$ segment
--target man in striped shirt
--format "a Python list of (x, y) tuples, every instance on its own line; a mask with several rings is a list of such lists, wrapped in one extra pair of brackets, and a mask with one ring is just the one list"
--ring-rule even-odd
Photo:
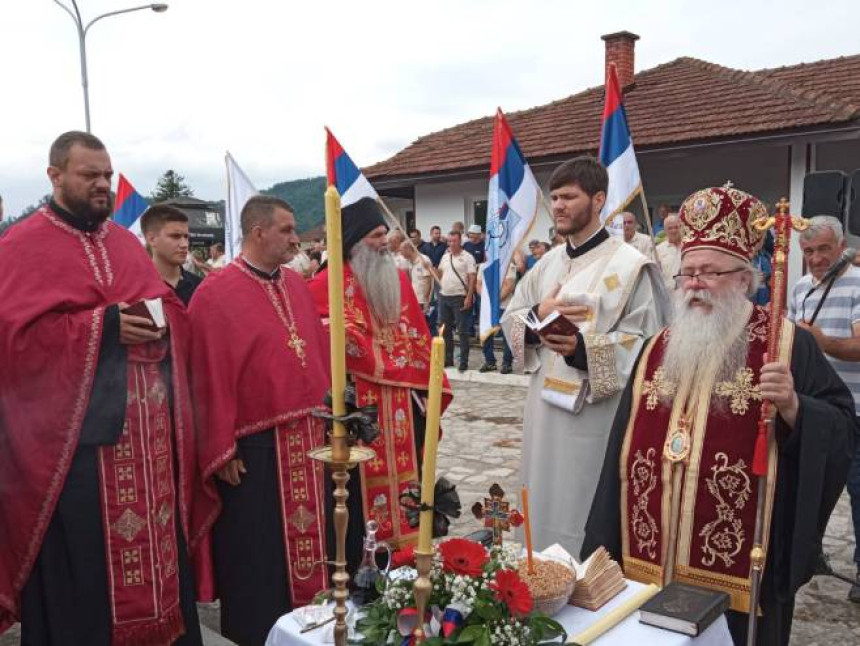
[[(853, 395), (856, 414), (860, 417), (860, 268), (849, 265), (831, 281), (822, 284), (821, 281), (827, 271), (839, 258), (846, 246), (841, 221), (835, 217), (822, 215), (811, 218), (810, 227), (800, 235), (800, 245), (810, 273), (803, 276), (793, 288), (789, 304), (789, 317), (813, 334), (819, 346)], [(855, 537), (854, 561), (857, 566), (857, 578), (849, 593), (849, 600), (860, 604), (860, 442), (858, 448), (849, 473), (847, 486), (850, 496)]]

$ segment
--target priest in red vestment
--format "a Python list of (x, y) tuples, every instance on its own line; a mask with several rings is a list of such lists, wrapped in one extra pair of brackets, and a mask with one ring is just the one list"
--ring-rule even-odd
[[(375, 405), (378, 409), (379, 436), (371, 445), (377, 456), (353, 472), (349, 484), (349, 519), (347, 557), (350, 570), (354, 571), (360, 561), (365, 522), (374, 518), (379, 524), (378, 538), (397, 548), (417, 541), (418, 528), (410, 526), (400, 499), (406, 490), (419, 484), (424, 440), (426, 392), (429, 380), (431, 339), (424, 315), (407, 275), (398, 269), (387, 246), (387, 226), (376, 202), (368, 197), (342, 209), (344, 257), (344, 308), (346, 332), (346, 363), (350, 379), (356, 384), (357, 406)], [(324, 269), (309, 284), (323, 324), (328, 324), (328, 269)], [(451, 391), (446, 378), (444, 385), (443, 410), (451, 402)]]
[(598, 487), (587, 524), (583, 556), (603, 544), (622, 565), (627, 578), (662, 585), (675, 580), (724, 591), (730, 595), (729, 627), (736, 644), (745, 644), (750, 600), (750, 554), (754, 534), (758, 488), (752, 468), (762, 400), (772, 400), (777, 412), (764, 505), (766, 562), (762, 582), (757, 644), (767, 645), (789, 644), (795, 593), (813, 574), (820, 535), (845, 484), (853, 448), (854, 412), (852, 396), (820, 351), (811, 335), (783, 318), (779, 357), (765, 357), (770, 313), (748, 301), (758, 288), (758, 277), (750, 262), (762, 233), (752, 223), (767, 213), (759, 200), (732, 187), (700, 190), (685, 201), (679, 213), (684, 235), (680, 272), (676, 277), (676, 320), (644, 346), (615, 418)]
[[(186, 373), (188, 324), (183, 306), (160, 277), (134, 234), (110, 222), (112, 164), (103, 144), (89, 133), (69, 132), (60, 136), (51, 147), (48, 174), (53, 186), (53, 200), (23, 222), (10, 229), (0, 243), (0, 447), (0, 632), (18, 620), (22, 622), (22, 644), (78, 646), (201, 644), (189, 558), (196, 512), (205, 514), (206, 498), (195, 499), (196, 454)], [(167, 326), (155, 331), (144, 318), (122, 313), (126, 306), (138, 304), (143, 299), (161, 299)]]
[(192, 332), (192, 379), (202, 474), (220, 509), (206, 523), (212, 530), (214, 578), (207, 562), (200, 560), (207, 599), (213, 595), (221, 599), (221, 634), (243, 646), (262, 645), (276, 619), (293, 608), (309, 603), (317, 592), (328, 587), (325, 567), (312, 566), (325, 558), (324, 469), (306, 456), (308, 451), (325, 443), (325, 425), (312, 413), (323, 406), (330, 380), (328, 341), (303, 277), (282, 266), (296, 253), (298, 243), (293, 208), (281, 199), (256, 195), (247, 202), (241, 213), (242, 254), (217, 274), (210, 275), (196, 292), (189, 309)]

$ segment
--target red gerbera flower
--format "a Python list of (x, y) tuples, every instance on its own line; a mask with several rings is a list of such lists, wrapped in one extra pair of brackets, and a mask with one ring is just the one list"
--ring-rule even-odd
[(392, 556), (392, 561), (391, 568), (396, 569), (405, 566), (415, 566), (415, 545), (411, 544), (403, 548), (394, 552)]
[(483, 567), (489, 559), (489, 555), (483, 546), (473, 541), (459, 538), (454, 538), (443, 542), (437, 547), (442, 557), (444, 570), (452, 573), (475, 577), (480, 576), (483, 571)]
[(527, 584), (521, 579), (516, 571), (503, 569), (497, 572), (494, 581), (488, 585), (494, 591), (496, 600), (505, 604), (512, 615), (518, 617), (523, 617), (531, 611), (533, 606), (533, 599)]

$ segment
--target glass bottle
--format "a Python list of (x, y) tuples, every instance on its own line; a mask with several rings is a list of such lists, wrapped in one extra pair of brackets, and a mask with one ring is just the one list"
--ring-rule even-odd
[[(386, 577), (390, 566), (391, 554), (391, 547), (386, 543), (377, 541), (376, 536), (379, 528), (378, 521), (371, 520), (366, 523), (366, 532), (362, 560), (355, 574), (351, 599), (356, 606), (362, 606), (371, 602), (379, 597), (377, 582), (382, 578)], [(376, 555), (379, 550), (385, 550), (388, 554), (388, 563), (382, 572), (377, 564)]]

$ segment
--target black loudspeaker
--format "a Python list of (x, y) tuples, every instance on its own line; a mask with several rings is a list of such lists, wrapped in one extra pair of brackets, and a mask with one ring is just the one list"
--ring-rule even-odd
[(818, 215), (832, 215), (842, 220), (845, 208), (847, 190), (847, 174), (841, 171), (818, 171), (807, 174), (804, 179), (803, 202), (801, 216), (810, 217)]
[(849, 178), (847, 194), (848, 205), (848, 213), (846, 223), (848, 232), (856, 236), (860, 236), (860, 169), (855, 169)]

